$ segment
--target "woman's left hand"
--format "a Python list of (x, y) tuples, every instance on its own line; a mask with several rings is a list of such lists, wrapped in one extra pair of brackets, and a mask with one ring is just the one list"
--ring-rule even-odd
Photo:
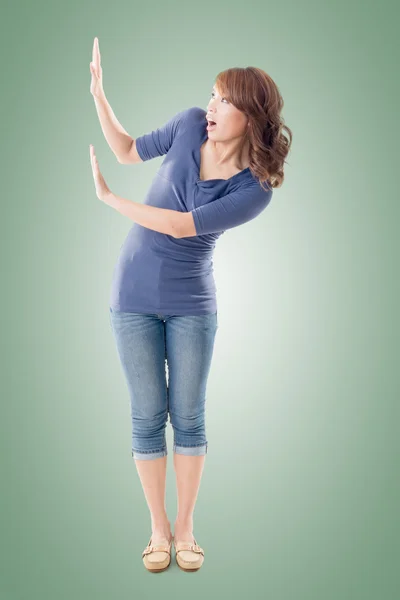
[(90, 145), (90, 156), (92, 168), (93, 175), (96, 191), (97, 196), (100, 200), (104, 201), (111, 193), (111, 191), (107, 185), (99, 169), (97, 158), (95, 153), (93, 145)]

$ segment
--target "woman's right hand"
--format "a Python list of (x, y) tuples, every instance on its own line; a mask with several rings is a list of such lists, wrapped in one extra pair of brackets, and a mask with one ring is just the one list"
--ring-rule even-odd
[(103, 84), (102, 69), (100, 59), (100, 53), (98, 39), (96, 36), (94, 39), (92, 55), (92, 62), (90, 62), (90, 70), (92, 75), (90, 87), (90, 92), (94, 97), (98, 97), (102, 94), (103, 90)]

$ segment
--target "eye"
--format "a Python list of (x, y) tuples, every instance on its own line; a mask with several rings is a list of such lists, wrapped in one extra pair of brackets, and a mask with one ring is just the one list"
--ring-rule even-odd
[[(222, 100), (226, 100), (227, 103), (229, 103), (224, 96), (223, 98), (222, 96)], [(212, 90), (211, 95), (213, 98), (214, 93)]]

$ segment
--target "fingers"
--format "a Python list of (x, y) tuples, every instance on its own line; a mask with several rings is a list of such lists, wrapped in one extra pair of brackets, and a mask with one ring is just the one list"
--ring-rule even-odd
[(98, 169), (98, 164), (97, 157), (96, 157), (93, 145), (90, 145), (90, 158), (92, 166), (92, 167), (94, 170)]
[(90, 65), (90, 69), (91, 73), (96, 79), (97, 80), (99, 79), (98, 75), (98, 71), (97, 71), (95, 66), (93, 62), (91, 62)]
[(90, 156), (92, 167), (93, 174), (96, 179), (100, 178), (101, 177), (97, 157), (96, 157), (93, 145), (90, 145)]
[(92, 60), (95, 67), (97, 73), (99, 72), (100, 64), (101, 59), (100, 54), (98, 39), (96, 36), (94, 39), (92, 55)]
[(97, 197), (103, 200), (108, 193), (110, 193), (110, 190), (107, 185), (102, 174), (100, 172), (98, 165), (97, 158), (95, 154), (94, 148), (92, 144), (90, 144), (90, 156), (92, 168), (92, 173), (95, 185)]

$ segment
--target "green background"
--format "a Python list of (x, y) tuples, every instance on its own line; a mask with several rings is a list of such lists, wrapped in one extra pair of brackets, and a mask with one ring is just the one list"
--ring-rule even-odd
[[(1, 598), (7, 600), (173, 598), (270, 598), (274, 600), (393, 600), (399, 596), (399, 471), (398, 467), (399, 391), (399, 244), (398, 141), (399, 137), (398, 14), (394, 2), (197, 2), (26, 2), (2, 4), (1, 27), (2, 304), (1, 517)], [(284, 182), (261, 217), (226, 233), (217, 244), (214, 261), (220, 322), (207, 392), (207, 432), (209, 448), (195, 513), (194, 535), (206, 553), (204, 566), (194, 575), (182, 572), (175, 563), (157, 577), (147, 572), (140, 556), (150, 537), (150, 517), (131, 453), (131, 437), (128, 395), (109, 322), (108, 302), (113, 266), (132, 222), (96, 198), (89, 157), (89, 144), (94, 144), (101, 170), (113, 193), (141, 202), (163, 157), (138, 165), (120, 165), (104, 139), (89, 90), (93, 37), (99, 38), (106, 95), (118, 119), (133, 137), (149, 132), (183, 108), (206, 105), (217, 72), (233, 66), (259, 66), (271, 75), (284, 97), (283, 118), (294, 134)], [(167, 511), (172, 524), (175, 517), (176, 495), (172, 456), (172, 428), (168, 423)]]

